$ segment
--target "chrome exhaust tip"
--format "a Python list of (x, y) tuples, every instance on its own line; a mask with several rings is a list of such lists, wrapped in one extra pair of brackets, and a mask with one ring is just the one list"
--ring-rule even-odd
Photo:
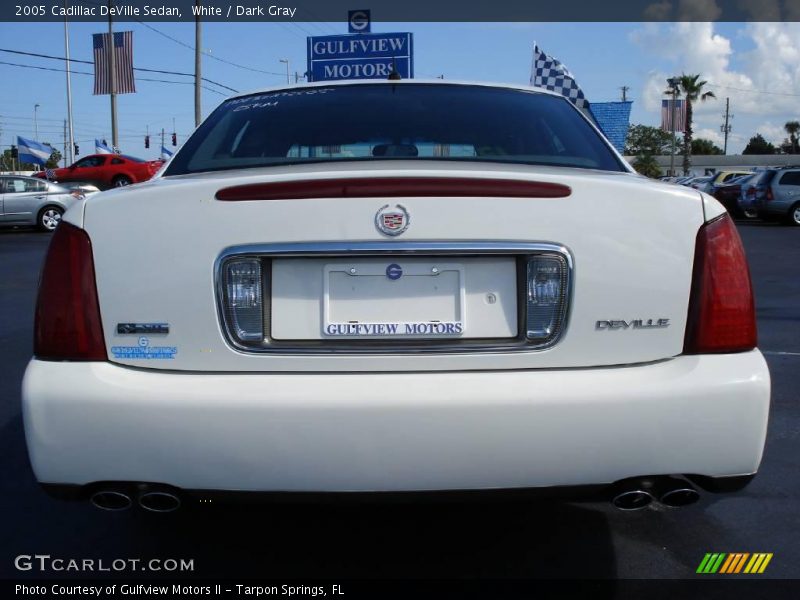
[(163, 491), (149, 491), (141, 494), (138, 499), (139, 505), (144, 509), (151, 512), (162, 513), (166, 513), (175, 511), (182, 505), (179, 497), (171, 492)]
[(693, 488), (687, 484), (684, 484), (683, 486), (672, 489), (662, 494), (659, 499), (660, 503), (666, 506), (675, 508), (687, 506), (697, 502), (701, 495)]
[(111, 511), (120, 511), (128, 509), (132, 506), (132, 500), (126, 493), (110, 490), (102, 490), (91, 495), (90, 500), (91, 504), (102, 510)]
[(652, 503), (654, 498), (649, 492), (639, 489), (632, 489), (620, 493), (613, 497), (612, 503), (617, 509), (625, 511), (633, 511), (643, 509)]

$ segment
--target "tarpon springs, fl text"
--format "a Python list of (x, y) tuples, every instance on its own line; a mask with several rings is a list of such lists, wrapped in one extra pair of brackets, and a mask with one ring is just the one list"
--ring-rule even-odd
[(48, 596), (108, 598), (122, 596), (126, 597), (157, 596), (179, 597), (194, 596), (208, 596), (219, 597), (223, 595), (255, 597), (283, 597), (288, 598), (343, 597), (345, 594), (341, 585), (337, 584), (313, 585), (291, 584), (262, 585), (224, 584), (203, 585), (185, 584), (113, 584), (108, 585), (94, 584), (60, 584), (35, 585), (15, 584), (15, 596)]

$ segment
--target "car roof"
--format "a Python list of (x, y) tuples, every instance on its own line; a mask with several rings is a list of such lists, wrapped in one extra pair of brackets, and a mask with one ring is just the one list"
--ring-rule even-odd
[(47, 181), (40, 178), (27, 175), (16, 174), (10, 173), (4, 173), (0, 175), (0, 177), (7, 178), (16, 178), (27, 179), (35, 181)]
[(364, 85), (405, 85), (418, 84), (436, 86), (446, 85), (468, 87), (484, 87), (500, 89), (509, 89), (543, 94), (566, 99), (562, 94), (552, 91), (527, 85), (460, 80), (423, 79), (389, 80), (383, 79), (355, 79), (351, 80), (344, 80), (304, 83), (293, 85), (282, 85), (256, 89), (232, 95), (228, 99), (243, 97), (252, 95), (282, 91), (295, 91), (299, 89), (311, 89), (321, 87), (338, 87)]

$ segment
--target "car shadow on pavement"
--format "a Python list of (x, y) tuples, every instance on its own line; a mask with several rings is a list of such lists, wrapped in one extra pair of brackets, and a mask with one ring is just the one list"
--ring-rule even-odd
[(472, 501), (464, 502), (401, 502), (271, 504), (188, 509), (168, 515), (137, 514), (139, 531), (170, 540), (166, 543), (187, 556), (196, 556), (197, 575), (237, 576), (258, 574), (265, 577), (430, 578), (434, 577), (537, 578), (614, 578), (616, 567), (607, 521), (602, 513), (571, 504), (551, 502)]

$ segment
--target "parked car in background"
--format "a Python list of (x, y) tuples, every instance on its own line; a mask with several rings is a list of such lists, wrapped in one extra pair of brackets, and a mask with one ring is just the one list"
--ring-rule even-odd
[(753, 188), (747, 190), (747, 194), (742, 203), (749, 209), (755, 210), (760, 218), (767, 220), (782, 220), (789, 224), (800, 226), (800, 166), (792, 166), (764, 171)]
[(711, 184), (712, 176), (706, 176), (704, 177), (697, 177), (683, 184), (702, 192), (707, 192)]
[[(160, 160), (147, 161), (127, 155), (107, 154), (97, 154), (87, 156), (77, 161), (69, 167), (54, 169), (50, 178), (57, 182), (74, 182), (94, 185), (102, 190), (114, 187), (121, 187), (149, 180), (159, 169), (164, 162)], [(34, 177), (45, 178), (45, 172), (34, 173)]]
[(710, 181), (707, 185), (705, 191), (713, 196), (720, 186), (728, 184), (741, 177), (754, 174), (752, 170), (747, 171), (745, 170), (738, 170), (734, 171), (721, 171), (712, 175)]
[(58, 185), (70, 191), (76, 191), (85, 197), (89, 197), (102, 191), (97, 186), (90, 184), (86, 184), (78, 182), (60, 182)]
[(34, 353), (21, 386), (28, 453), (37, 479), (54, 493), (90, 500), (100, 508), (167, 511), (212, 494), (259, 492), (377, 492), (557, 488), (564, 494), (603, 490), (618, 508), (634, 510), (655, 502), (678, 507), (698, 499), (698, 490), (733, 491), (746, 485), (759, 468), (767, 430), (770, 393), (768, 366), (758, 349), (751, 283), (744, 248), (730, 216), (714, 198), (638, 176), (588, 118), (562, 95), (529, 87), (408, 80), (327, 82), (276, 88), (230, 98), (212, 112), (150, 184), (103, 192), (60, 226), (45, 259), (36, 312)]
[(0, 175), (0, 225), (35, 225), (41, 230), (49, 232), (54, 231), (59, 223), (64, 212), (74, 203), (83, 197), (82, 193), (75, 190), (71, 191), (54, 183), (31, 177), (12, 175)]
[(760, 170), (756, 172), (756, 176), (742, 185), (739, 200), (740, 209), (749, 216), (758, 216), (758, 212), (756, 204), (756, 199), (765, 193), (767, 183), (772, 179), (778, 167), (772, 167)]
[(739, 200), (741, 195), (742, 186), (747, 182), (755, 180), (761, 175), (752, 173), (747, 175), (728, 180), (725, 184), (717, 186), (712, 194), (726, 209), (732, 217), (739, 218), (747, 216), (740, 206)]

